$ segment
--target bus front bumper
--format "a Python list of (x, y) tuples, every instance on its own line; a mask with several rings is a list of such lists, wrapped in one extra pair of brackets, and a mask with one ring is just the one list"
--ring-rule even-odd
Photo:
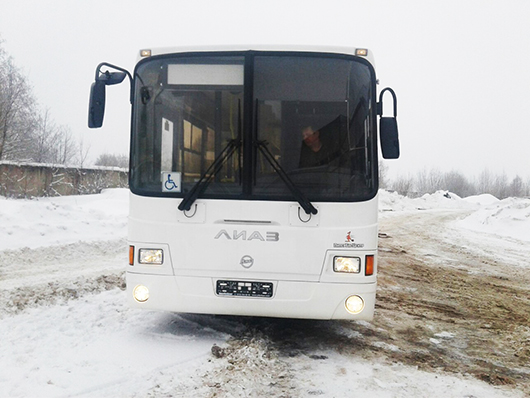
[[(230, 295), (217, 295), (216, 290), (217, 278), (142, 274), (127, 272), (127, 291), (128, 301), (132, 307), (174, 312), (250, 316), (313, 319), (336, 319), (369, 320), (373, 319), (376, 290), (376, 283), (355, 284), (287, 281), (273, 281), (273, 297), (250, 297)], [(347, 310), (346, 305), (348, 298), (356, 295), (362, 299), (362, 311), (354, 314)], [(143, 301), (139, 301), (133, 296), (136, 288), (136, 297)], [(360, 302), (355, 296), (354, 301)]]

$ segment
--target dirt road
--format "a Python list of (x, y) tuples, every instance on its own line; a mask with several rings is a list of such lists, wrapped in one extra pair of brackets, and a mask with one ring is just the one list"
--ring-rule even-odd
[[(491, 384), (530, 394), (530, 282), (528, 263), (530, 249), (521, 242), (472, 233), (465, 233), (451, 226), (453, 222), (466, 215), (465, 211), (425, 211), (387, 215), (381, 220), (378, 289), (375, 320), (371, 322), (329, 322), (271, 319), (234, 319), (241, 329), (230, 341), (228, 347), (213, 354), (228, 360), (214, 372), (204, 375), (205, 382), (217, 387), (230, 380), (232, 374), (249, 368), (262, 369), (262, 372), (253, 372), (253, 376), (277, 380), (264, 393), (287, 397), (296, 396), (293, 382), (298, 376), (294, 374), (293, 360), (298, 357), (317, 361), (325, 359), (318, 353), (331, 349), (343, 356), (360, 357), (366, 359), (417, 366), (421, 370), (443, 372), (473, 377)], [(264, 362), (262, 358), (275, 359)]]
[(429, 211), (383, 218), (380, 239), (380, 248), (378, 306), (374, 324), (380, 330), (378, 338), (400, 349), (385, 351), (385, 356), (426, 369), (440, 369), (450, 372), (469, 373), (480, 379), (496, 385), (516, 385), (530, 394), (530, 302), (529, 247), (521, 242), (474, 233), (463, 233), (450, 225), (452, 221), (465, 215), (457, 212)]

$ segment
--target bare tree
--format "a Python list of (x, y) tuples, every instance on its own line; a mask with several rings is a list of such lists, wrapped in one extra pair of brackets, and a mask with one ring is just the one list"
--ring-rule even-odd
[(488, 193), (492, 194), (494, 183), (495, 178), (487, 168), (480, 173), (476, 186), (477, 184), (477, 189), (478, 193)]
[(379, 161), (379, 185), (381, 189), (386, 189), (388, 186), (388, 166), (386, 162), (381, 159)]
[(27, 161), (42, 163), (51, 163), (69, 165), (77, 161), (79, 155), (80, 163), (84, 163), (88, 154), (88, 149), (84, 151), (81, 142), (80, 149), (73, 138), (70, 129), (66, 126), (58, 126), (53, 120), (48, 109), (40, 111), (33, 96), (31, 88), (23, 75), (2, 47), (2, 43), (0, 39), (0, 159)]
[(77, 145), (75, 141), (72, 136), (70, 128), (66, 126), (59, 126), (56, 131), (52, 141), (53, 147), (51, 151), (52, 157), (52, 162), (54, 163), (66, 165), (72, 165), (75, 161), (77, 153)]
[(36, 127), (34, 132), (34, 136), (32, 148), (32, 160), (39, 163), (53, 162), (54, 141), (57, 129), (54, 123), (51, 119), (48, 108), (43, 113), (36, 118)]
[(456, 194), (461, 197), (466, 197), (475, 193), (475, 190), (472, 183), (461, 173), (454, 170), (444, 174), (444, 178), (443, 189), (447, 190)]
[(428, 171), (424, 169), (417, 174), (416, 183), (416, 191), (423, 194), (426, 193), (433, 193), (440, 189), (444, 189), (444, 177), (442, 173), (437, 169), (432, 169)]
[(526, 197), (530, 196), (530, 177), (525, 181), (518, 175), (513, 178), (510, 182), (505, 172), (501, 174), (494, 174), (487, 169), (483, 170), (476, 179), (467, 178), (463, 173), (455, 170), (445, 173), (441, 173), (436, 169), (428, 171), (425, 169), (417, 173), (416, 178), (399, 176), (394, 180), (387, 182), (388, 186), (399, 193), (406, 196), (437, 192), (439, 190), (447, 190), (456, 194), (462, 197), (466, 197), (471, 195), (488, 193), (500, 199), (503, 199), (510, 196), (517, 197)]
[(129, 164), (129, 160), (128, 156), (124, 155), (110, 154), (106, 153), (100, 155), (96, 161), (94, 165), (102, 166), (117, 167), (124, 168), (128, 168)]
[(33, 116), (35, 113), (36, 104), (26, 79), (15, 65), (11, 57), (8, 56), (1, 46), (0, 41), (0, 159), (18, 159), (27, 157), (26, 150), (31, 141), (34, 124)]
[(76, 159), (77, 165), (81, 168), (83, 168), (88, 157), (90, 150), (90, 145), (85, 145), (83, 138), (81, 138), (77, 147), (77, 154)]
[(518, 197), (522, 197), (525, 196), (525, 189), (524, 184), (522, 178), (518, 175), (516, 175), (512, 181), (508, 189), (508, 196)]
[(509, 192), (508, 178), (505, 172), (504, 172), (500, 175), (496, 175), (495, 178), (494, 183), (491, 194), (500, 199), (504, 199), (508, 197), (509, 195), (508, 190)]
[(392, 189), (396, 191), (401, 195), (405, 196), (409, 196), (413, 194), (414, 186), (414, 179), (413, 177), (409, 175), (410, 176), (399, 176), (394, 180), (393, 180), (391, 185)]

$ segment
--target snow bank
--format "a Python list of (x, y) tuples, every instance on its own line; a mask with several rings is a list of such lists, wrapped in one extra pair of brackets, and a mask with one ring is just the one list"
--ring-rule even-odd
[(28, 199), (8, 199), (0, 196), (0, 250), (13, 249), (19, 249), (24, 247), (33, 248), (56, 245), (62, 245), (82, 241), (95, 241), (119, 239), (126, 236), (127, 232), (128, 200), (128, 189), (110, 189), (96, 195), (66, 196), (61, 197)]
[(469, 203), (472, 203), (483, 206), (490, 205), (494, 204), (499, 202), (499, 199), (498, 199), (494, 196), (490, 194), (482, 194), (480, 195), (470, 196), (463, 199), (465, 201)]
[(524, 241), (530, 241), (530, 199), (518, 198), (511, 198), (500, 200), (489, 194), (485, 194), (461, 198), (456, 194), (445, 191), (439, 191), (433, 194), (426, 194), (419, 198), (411, 199), (400, 195), (394, 192), (380, 191), (379, 198), (379, 210), (383, 216), (391, 212), (444, 209), (464, 210), (471, 211), (470, 215), (454, 224), (458, 228), (473, 231), (502, 236)]
[(411, 211), (418, 210), (441, 209), (463, 209), (472, 208), (474, 204), (461, 199), (458, 195), (447, 191), (438, 191), (432, 194), (426, 194), (418, 198), (412, 198), (404, 197), (395, 192), (390, 192), (381, 190), (379, 193), (379, 207), (381, 212), (398, 211)]
[(459, 227), (474, 231), (498, 235), (524, 241), (530, 241), (530, 199), (509, 198), (499, 201), (493, 201), (492, 204), (482, 207), (466, 218), (456, 223)]

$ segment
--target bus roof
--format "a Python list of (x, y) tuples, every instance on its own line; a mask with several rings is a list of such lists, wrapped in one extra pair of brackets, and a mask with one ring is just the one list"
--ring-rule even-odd
[[(365, 48), (337, 46), (311, 45), (239, 45), (233, 44), (231, 45), (211, 45), (191, 46), (171, 47), (153, 48), (145, 50), (140, 50), (139, 55), (139, 60), (149, 56), (177, 53), (202, 52), (218, 52), (241, 51), (263, 51), (286, 52), (301, 52), (320, 53), (343, 54), (348, 55), (361, 56), (366, 59), (374, 66), (374, 60), (372, 52)], [(141, 56), (145, 51), (149, 51), (149, 55)]]

